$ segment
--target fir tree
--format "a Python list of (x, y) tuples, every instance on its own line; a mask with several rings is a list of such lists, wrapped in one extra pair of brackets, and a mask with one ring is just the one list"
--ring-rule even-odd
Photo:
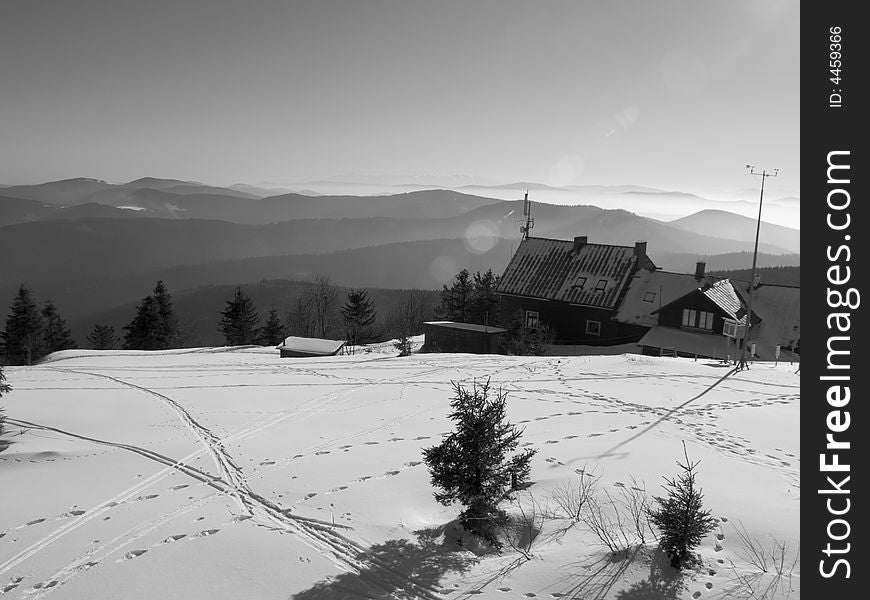
[(506, 513), (498, 507), (500, 502), (511, 498), (515, 487), (528, 481), (531, 468), (531, 459), (536, 453), (537, 449), (527, 449), (517, 454), (511, 454), (518, 446), (522, 431), (506, 421), (506, 392), (498, 391), (493, 399), (490, 395), (490, 381), (482, 385), (474, 384), (470, 391), (458, 383), (454, 383), (455, 394), (451, 403), (452, 412), (448, 417), (455, 422), (455, 429), (441, 444), (425, 449), (423, 455), (431, 476), (432, 484), (440, 490), (435, 493), (435, 500), (447, 506), (457, 500), (464, 508), (460, 516), (460, 523), (468, 530), (480, 536), (497, 547), (501, 546), (495, 536), (495, 528), (506, 521)]
[(23, 283), (19, 288), (6, 320), (4, 332), (0, 332), (3, 342), (3, 353), (6, 361), (10, 364), (17, 364), (30, 365), (44, 355), (42, 343), (43, 321), (42, 316), (28, 288)]
[(117, 345), (119, 339), (113, 326), (107, 325), (96, 324), (86, 338), (91, 349), (100, 350), (114, 349)]
[(348, 294), (347, 304), (340, 309), (345, 324), (348, 340), (352, 346), (369, 343), (374, 338), (373, 327), (376, 319), (376, 315), (373, 302), (369, 299), (367, 289), (351, 290)]
[(679, 570), (691, 559), (691, 551), (701, 543), (702, 538), (715, 527), (710, 511), (703, 509), (703, 496), (695, 481), (697, 462), (691, 463), (683, 442), (685, 463), (676, 462), (683, 472), (677, 477), (673, 478), (664, 477), (667, 497), (654, 497), (659, 507), (649, 511), (650, 521), (658, 527), (661, 533), (660, 543), (662, 548), (671, 558), (671, 565)]
[(43, 326), (43, 351), (47, 354), (57, 351), (76, 347), (76, 343), (72, 337), (71, 331), (67, 328), (65, 320), (59, 314), (56, 307), (53, 302), (50, 300), (45, 302), (42, 310)]
[(137, 313), (133, 320), (124, 327), (126, 331), (123, 349), (155, 350), (162, 350), (172, 348), (178, 341), (178, 322), (174, 312), (171, 297), (163, 281), (159, 280), (156, 285), (152, 294), (143, 299), (142, 303), (137, 306)]
[(159, 279), (153, 291), (153, 295), (158, 316), (158, 320), (155, 333), (156, 337), (156, 343), (159, 349), (166, 349), (174, 347), (177, 343), (178, 331), (178, 321), (175, 315), (170, 294), (163, 281)]
[(227, 306), (222, 312), (221, 329), (227, 345), (244, 345), (253, 344), (255, 340), (259, 318), (251, 298), (244, 293), (241, 288), (236, 286), (233, 299), (226, 302)]
[(264, 326), (259, 329), (257, 341), (260, 345), (271, 346), (276, 346), (282, 342), (285, 338), (285, 331), (277, 310), (273, 307), (269, 312)]
[(138, 305), (136, 315), (132, 321), (124, 327), (126, 332), (123, 345), (123, 349), (146, 350), (154, 350), (161, 349), (159, 336), (160, 317), (154, 297), (149, 295)]
[(449, 288), (446, 284), (442, 287), (440, 304), (435, 310), (436, 318), (464, 323), (470, 322), (471, 312), (471, 305), (474, 289), (473, 281), (468, 269), (462, 269), (455, 277), (453, 284)]

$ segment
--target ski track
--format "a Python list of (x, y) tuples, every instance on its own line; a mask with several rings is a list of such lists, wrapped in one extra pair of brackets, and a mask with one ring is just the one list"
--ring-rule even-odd
[[(171, 407), (186, 426), (200, 438), (207, 448), (173, 463), (168, 467), (83, 515), (74, 521), (56, 530), (32, 546), (0, 565), (0, 575), (36, 554), (64, 535), (164, 478), (175, 468), (189, 474), (181, 465), (206, 451), (210, 452), (224, 479), (216, 478), (212, 480), (227, 484), (228, 488), (222, 492), (232, 495), (246, 512), (262, 524), (270, 523), (285, 531), (296, 534), (299, 539), (326, 557), (342, 570), (350, 570), (374, 586), (385, 590), (400, 589), (414, 593), (417, 598), (434, 599), (440, 597), (433, 588), (419, 584), (377, 558), (365, 556), (365, 546), (335, 531), (331, 523), (290, 514), (271, 501), (251, 490), (241, 470), (223, 446), (226, 442), (248, 437), (299, 413), (303, 410), (320, 408), (339, 398), (350, 395), (363, 388), (366, 384), (360, 384), (350, 389), (323, 395), (308, 401), (296, 409), (222, 440), (210, 430), (202, 425), (182, 406), (172, 398), (144, 387), (104, 374), (65, 368), (48, 367), (57, 371), (75, 373), (106, 379), (156, 397)], [(95, 561), (76, 560), (63, 568), (50, 579), (52, 585), (35, 588), (31, 591), (40, 597), (58, 588)], [(129, 445), (106, 443), (117, 447), (127, 449), (166, 464), (157, 453)], [(170, 519), (163, 518), (147, 523), (144, 529), (134, 539), (140, 538), (176, 516), (173, 512)], [(442, 369), (436, 366), (425, 373), (429, 374)], [(113, 551), (131, 543), (127, 541)], [(193, 507), (187, 507), (181, 511), (186, 512)], [(374, 428), (380, 429), (393, 423)]]

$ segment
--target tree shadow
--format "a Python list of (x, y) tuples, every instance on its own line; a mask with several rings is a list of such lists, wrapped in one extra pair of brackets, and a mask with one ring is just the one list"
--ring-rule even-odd
[(669, 556), (658, 547), (651, 561), (649, 577), (635, 583), (630, 588), (616, 592), (616, 600), (677, 600), (683, 588), (682, 573), (671, 566)]
[[(574, 563), (566, 566), (565, 570), (573, 574), (562, 579), (569, 585), (564, 591), (563, 596), (585, 600), (604, 600), (616, 584), (621, 581), (640, 553), (644, 552), (644, 546), (637, 546), (625, 553), (613, 553), (607, 552), (591, 562)], [(586, 571), (585, 575), (572, 575), (582, 569)]]
[(367, 566), (359, 571), (342, 573), (326, 581), (319, 582), (310, 588), (290, 596), (294, 600), (345, 600), (349, 598), (393, 599), (402, 598), (440, 597), (441, 587), (438, 582), (449, 572), (466, 573), (477, 560), (476, 556), (463, 552), (455, 552), (459, 548), (457, 542), (448, 535), (445, 527), (418, 531), (416, 543), (405, 539), (390, 540), (374, 546), (357, 556), (358, 561)]

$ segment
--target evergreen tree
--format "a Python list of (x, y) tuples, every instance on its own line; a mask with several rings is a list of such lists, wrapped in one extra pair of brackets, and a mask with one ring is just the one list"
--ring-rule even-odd
[(435, 312), (436, 318), (464, 323), (470, 322), (471, 312), (471, 304), (474, 291), (474, 283), (468, 270), (463, 268), (456, 276), (451, 286), (443, 285), (441, 293), (441, 301)]
[(169, 349), (178, 343), (178, 322), (175, 315), (170, 295), (163, 281), (159, 280), (156, 285), (152, 294), (143, 299), (142, 303), (137, 306), (137, 313), (133, 320), (124, 327), (126, 331), (123, 349), (155, 350)]
[(114, 349), (117, 345), (119, 339), (113, 326), (107, 325), (96, 324), (88, 335), (87, 340), (91, 349), (99, 350)]
[(367, 289), (351, 290), (348, 294), (347, 304), (340, 309), (345, 325), (349, 342), (354, 346), (370, 342), (374, 338), (373, 327), (376, 319), (376, 315), (373, 302), (369, 299)]
[(240, 287), (236, 287), (233, 299), (226, 302), (227, 306), (222, 313), (220, 324), (227, 345), (247, 345), (255, 342), (259, 318), (251, 298), (244, 293)]
[(271, 308), (264, 326), (259, 329), (257, 341), (260, 345), (271, 346), (278, 346), (285, 338), (285, 331), (280, 319), (278, 312), (275, 308)]
[(441, 444), (425, 449), (423, 455), (431, 476), (432, 484), (441, 490), (435, 493), (435, 500), (447, 506), (456, 500), (464, 506), (460, 519), (461, 524), (468, 530), (480, 536), (497, 547), (501, 546), (495, 536), (495, 529), (506, 521), (506, 513), (498, 507), (500, 502), (511, 498), (515, 487), (528, 481), (531, 468), (531, 459), (536, 453), (537, 449), (527, 449), (517, 454), (510, 455), (518, 446), (522, 431), (506, 421), (506, 392), (498, 391), (493, 399), (490, 395), (490, 380), (482, 385), (474, 384), (471, 391), (454, 381), (455, 394), (451, 403), (452, 412), (448, 417), (455, 422), (455, 429)]
[(28, 288), (22, 283), (11, 306), (5, 325), (5, 330), (0, 332), (3, 342), (3, 352), (6, 362), (13, 364), (31, 365), (44, 355), (43, 350), (43, 318)]
[(76, 347), (76, 343), (72, 337), (71, 331), (67, 328), (65, 320), (61, 317), (52, 301), (48, 299), (45, 303), (42, 310), (43, 326), (43, 350), (45, 354)]
[(498, 297), (495, 293), (495, 289), (499, 281), (499, 277), (493, 274), (492, 270), (488, 269), (485, 273), (481, 274), (480, 272), (475, 273), (473, 280), (473, 288), (469, 311), (469, 322), (481, 324), (492, 324), (497, 320), (499, 301)]
[(153, 296), (149, 295), (137, 306), (137, 313), (133, 320), (123, 328), (126, 332), (123, 345), (123, 349), (146, 350), (153, 350), (162, 349), (159, 337), (160, 318), (156, 302)]
[(658, 527), (661, 533), (660, 543), (662, 548), (671, 558), (671, 565), (679, 570), (691, 559), (691, 550), (700, 544), (704, 536), (715, 527), (710, 511), (703, 509), (703, 496), (700, 489), (695, 482), (695, 469), (698, 462), (691, 463), (683, 442), (685, 463), (676, 462), (683, 472), (676, 478), (665, 478), (666, 497), (655, 497), (658, 508), (649, 510), (650, 521)]
[(178, 321), (174, 313), (171, 297), (163, 281), (159, 279), (153, 291), (153, 295), (158, 315), (158, 321), (155, 332), (157, 345), (159, 349), (166, 349), (174, 347), (177, 343), (178, 331)]

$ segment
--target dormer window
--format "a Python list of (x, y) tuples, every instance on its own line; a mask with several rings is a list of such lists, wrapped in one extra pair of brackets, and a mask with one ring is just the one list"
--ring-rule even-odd
[(596, 292), (601, 292), (605, 290), (607, 282), (608, 281), (604, 279), (600, 279), (597, 284), (594, 290)]
[(655, 300), (656, 294), (655, 292), (646, 292), (643, 298), (643, 301), (651, 303)]
[(574, 287), (581, 289), (583, 289), (587, 280), (587, 277), (581, 276), (576, 278), (576, 280), (573, 286)]

